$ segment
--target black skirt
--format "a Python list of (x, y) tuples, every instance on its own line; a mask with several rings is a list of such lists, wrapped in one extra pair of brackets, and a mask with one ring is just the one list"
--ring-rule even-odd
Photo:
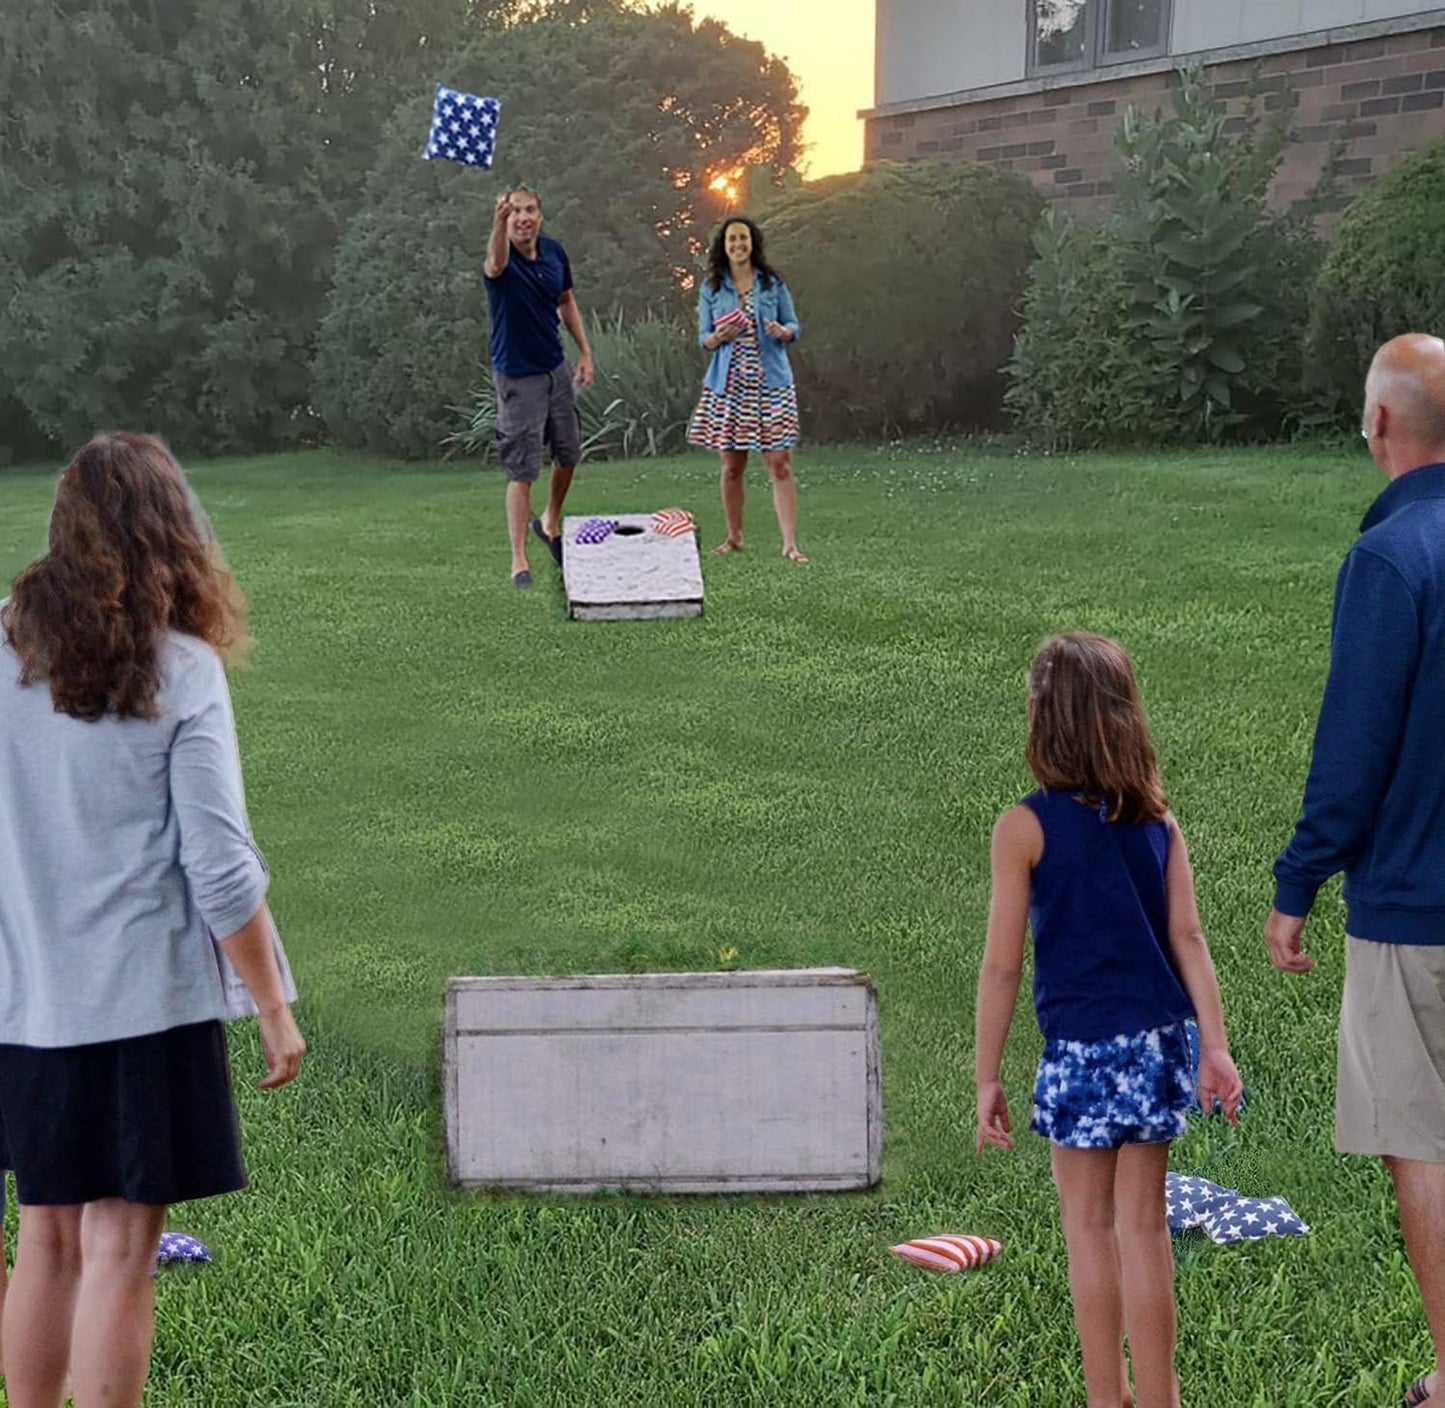
[(159, 1206), (235, 1191), (246, 1186), (237, 1113), (232, 1092), (223, 1023), (211, 1021), (115, 1041), (59, 1049), (0, 1044), (0, 1152), (14, 1171), (19, 1204), (72, 1205), (108, 1198)]

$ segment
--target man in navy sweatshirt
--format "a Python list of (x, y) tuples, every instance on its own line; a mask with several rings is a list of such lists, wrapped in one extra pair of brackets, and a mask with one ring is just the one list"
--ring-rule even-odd
[(1346, 974), (1339, 1030), (1335, 1144), (1338, 1152), (1381, 1155), (1394, 1181), (1404, 1238), (1434, 1342), (1436, 1365), (1412, 1385), (1405, 1404), (1445, 1404), (1445, 1029), (1445, 341), (1410, 334), (1387, 343), (1376, 355), (1367, 380), (1363, 433), (1389, 485), (1372, 504), (1336, 581), (1330, 663), (1300, 821), (1274, 868), (1276, 899), (1264, 931), (1272, 963), (1283, 972), (1308, 973), (1315, 960), (1302, 950), (1301, 935), (1317, 891), (1330, 876), (1343, 870), (1347, 918)]

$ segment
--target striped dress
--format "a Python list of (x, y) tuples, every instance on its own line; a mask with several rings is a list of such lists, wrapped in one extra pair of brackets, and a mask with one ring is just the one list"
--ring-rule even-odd
[(747, 332), (735, 338), (724, 391), (720, 395), (705, 386), (688, 428), (688, 443), (718, 451), (766, 451), (787, 449), (797, 443), (799, 427), (795, 385), (768, 389), (764, 384), (761, 354), (757, 338), (752, 290), (741, 295), (741, 306), (749, 321)]

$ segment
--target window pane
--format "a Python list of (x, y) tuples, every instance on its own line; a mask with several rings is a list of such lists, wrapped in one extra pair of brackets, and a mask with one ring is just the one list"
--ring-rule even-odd
[(1163, 0), (1109, 0), (1107, 7), (1106, 43), (1105, 52), (1111, 55), (1127, 54), (1134, 51), (1152, 51), (1164, 48), (1163, 24), (1165, 5)]
[(1085, 56), (1088, 0), (1036, 0), (1035, 64), (1040, 67), (1082, 61)]

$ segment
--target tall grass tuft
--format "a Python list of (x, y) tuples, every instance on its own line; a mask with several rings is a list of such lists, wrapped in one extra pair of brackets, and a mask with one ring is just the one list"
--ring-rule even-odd
[[(588, 335), (596, 366), (595, 382), (577, 397), (582, 426), (582, 460), (653, 458), (676, 453), (684, 447), (687, 424), (699, 393), (704, 362), (689, 328), (677, 321), (652, 314), (628, 320), (618, 314), (588, 317)], [(496, 409), (491, 371), (486, 369), (466, 405), (454, 408), (464, 421), (460, 428), (442, 440), (446, 452), (493, 458), (496, 442)]]

